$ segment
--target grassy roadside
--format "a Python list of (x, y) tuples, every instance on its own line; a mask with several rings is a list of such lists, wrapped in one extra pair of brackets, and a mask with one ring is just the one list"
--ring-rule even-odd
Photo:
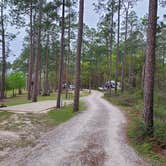
[(112, 94), (111, 98), (110, 95), (106, 93), (105, 95), (105, 99), (118, 106), (124, 111), (128, 118), (128, 122), (127, 131), (128, 139), (131, 145), (135, 148), (138, 153), (146, 159), (150, 159), (154, 166), (159, 166), (161, 165), (166, 166), (166, 129), (165, 131), (166, 123), (166, 105), (164, 97), (165, 97), (164, 94), (160, 93), (161, 94), (155, 94), (155, 104), (154, 108), (155, 112), (155, 128), (154, 137), (149, 139), (145, 133), (145, 131), (142, 114), (143, 108), (143, 103), (142, 99), (143, 95), (141, 91), (137, 91), (136, 93), (131, 91), (132, 92), (124, 92), (126, 93), (120, 95), (114, 96)]
[(80, 111), (76, 113), (74, 112), (73, 111), (73, 105), (70, 105), (60, 109), (61, 110), (53, 110), (48, 112), (46, 116), (48, 123), (55, 124), (55, 125), (59, 125), (61, 123), (65, 122), (73, 117), (82, 111), (86, 109), (85, 104), (82, 102), (80, 102), (79, 111), (80, 109)]

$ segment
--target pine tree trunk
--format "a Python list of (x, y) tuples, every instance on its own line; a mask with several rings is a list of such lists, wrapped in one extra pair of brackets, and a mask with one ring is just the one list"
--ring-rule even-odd
[(44, 87), (44, 91), (43, 95), (46, 96), (50, 95), (49, 94), (48, 85), (48, 66), (49, 52), (49, 35), (47, 32), (47, 38), (46, 47), (46, 51), (45, 64), (46, 62), (45, 67), (45, 72)]
[(120, 57), (119, 47), (120, 33), (120, 14), (121, 4), (121, 0), (119, 0), (118, 3), (118, 27), (117, 42), (117, 51), (116, 55), (117, 53), (116, 58), (116, 66), (115, 81), (115, 94), (117, 94), (117, 85), (119, 74), (119, 58), (120, 60), (119, 55)]
[(31, 95), (32, 83), (32, 71), (33, 63), (32, 65), (33, 59), (33, 23), (32, 8), (32, 2), (31, 0), (30, 9), (30, 52), (29, 59), (28, 74), (28, 97), (27, 97), (29, 101), (31, 99)]
[[(68, 15), (69, 13), (68, 27), (69, 25), (68, 30), (68, 48), (67, 59), (66, 74), (66, 81), (67, 85), (69, 85), (70, 75), (70, 65), (69, 67), (70, 61), (70, 53), (71, 49), (70, 51), (70, 45), (71, 31), (71, 4), (69, 6), (69, 7), (68, 11), (69, 9), (68, 13), (69, 11)], [(66, 100), (68, 97), (68, 86), (66, 89)], [(71, 2), (70, 1), (70, 0), (69, 1), (70, 4)]]
[(143, 47), (142, 54), (144, 58), (144, 60), (143, 58), (144, 63), (142, 67), (142, 70), (141, 79), (142, 77), (141, 82), (141, 88), (144, 89), (144, 83), (145, 69), (145, 65), (146, 53), (144, 52), (146, 52), (144, 48)]
[[(112, 79), (112, 55), (113, 41), (113, 34), (114, 30), (113, 32), (114, 28), (114, 1), (112, 1), (112, 8), (111, 21), (111, 29), (110, 42), (110, 82)], [(110, 88), (110, 95), (111, 93), (111, 86)]]
[(5, 36), (4, 21), (4, 16), (3, 7), (4, 9), (3, 4), (3, 0), (1, 2), (1, 27), (2, 43), (2, 70), (1, 85), (1, 91), (0, 98), (3, 99), (5, 98), (5, 83), (6, 77), (5, 79), (6, 69), (6, 59), (5, 44)]
[(145, 66), (145, 70), (144, 89), (144, 118), (146, 129), (146, 131), (149, 136), (153, 136), (153, 122), (154, 124), (153, 117), (153, 99), (154, 85), (154, 81), (155, 63), (155, 45), (156, 35), (157, 17), (157, 0), (150, 0), (149, 3), (149, 16), (148, 20), (149, 20), (148, 24), (147, 37), (147, 42), (146, 55)]
[(57, 108), (60, 108), (61, 106), (61, 99), (62, 85), (63, 79), (62, 81), (63, 77), (63, 73), (64, 59), (64, 27), (65, 29), (64, 25), (65, 9), (65, 0), (63, 0), (62, 9), (62, 13), (61, 28), (61, 55), (59, 59), (60, 59), (59, 68), (58, 87), (58, 93), (57, 104)]
[(12, 97), (15, 97), (15, 93), (13, 88), (12, 91)]
[(82, 45), (83, 29), (83, 23), (84, 7), (84, 0), (80, 0), (79, 7), (79, 16), (78, 31), (77, 45), (76, 58), (76, 70), (75, 85), (74, 100), (74, 106), (73, 111), (76, 112), (79, 110), (79, 103), (80, 87), (80, 67), (81, 51)]
[(39, 75), (40, 77), (39, 73), (40, 75), (39, 68), (40, 62), (39, 62), (41, 54), (41, 42), (40, 44), (41, 40), (41, 27), (42, 11), (42, 0), (39, 0), (39, 12), (38, 23), (39, 23), (38, 27), (37, 42), (37, 51), (36, 49), (37, 53), (35, 59), (35, 69), (34, 84), (33, 91), (32, 102), (37, 102), (37, 98), (39, 89), (38, 85), (39, 87)]
[(122, 66), (122, 71), (121, 86), (121, 92), (125, 91), (124, 90), (124, 79), (126, 72), (126, 63), (127, 49), (127, 42), (128, 28), (128, 16), (129, 4), (128, 2), (128, 7), (126, 9), (126, 18), (125, 22), (126, 20), (125, 25), (125, 39), (124, 48), (124, 52)]
[(20, 87), (18, 90), (19, 93), (17, 94), (22, 95), (22, 89)]
[[(41, 49), (40, 49), (40, 54), (39, 54), (39, 80), (38, 80), (38, 95), (41, 95), (41, 91), (42, 91), (42, 85), (41, 85), (42, 80), (41, 80), (42, 79), (42, 57), (41, 57)], [(40, 40), (40, 44), (41, 44), (41, 40)], [(40, 48), (42, 48), (40, 47)], [(40, 23), (41, 24), (41, 23)]]

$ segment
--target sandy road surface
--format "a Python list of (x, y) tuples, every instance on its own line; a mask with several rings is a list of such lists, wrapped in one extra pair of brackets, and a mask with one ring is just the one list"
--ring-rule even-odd
[[(16, 113), (41, 113), (48, 112), (48, 111), (53, 109), (56, 108), (56, 101), (54, 100), (45, 100), (47, 101), (42, 101), (31, 103), (23, 104), (12, 106), (5, 107), (1, 108), (0, 109), (1, 110), (6, 111), (4, 110)], [(70, 100), (66, 100), (65, 102), (64, 100), (62, 104), (65, 105), (63, 104), (68, 105), (72, 103), (72, 101)]]
[(17, 151), (10, 156), (8, 160), (0, 163), (0, 165), (7, 166), (143, 166), (148, 165), (143, 161), (142, 161), (130, 146), (126, 142), (124, 133), (123, 129), (125, 125), (126, 121), (125, 117), (120, 110), (103, 99), (101, 97), (102, 93), (95, 91), (93, 91), (91, 95), (84, 98), (88, 106), (86, 111), (83, 112), (73, 118), (67, 122), (59, 126), (41, 138), (36, 146), (32, 148), (27, 149), (27, 148), (20, 151)]

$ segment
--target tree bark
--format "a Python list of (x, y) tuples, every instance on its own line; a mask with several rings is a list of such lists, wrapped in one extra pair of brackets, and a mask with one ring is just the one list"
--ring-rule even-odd
[(128, 1), (128, 5), (126, 9), (126, 13), (125, 28), (125, 35), (124, 48), (124, 52), (122, 66), (122, 71), (121, 86), (121, 92), (125, 91), (124, 90), (124, 79), (126, 72), (126, 63), (127, 49), (127, 42), (128, 28), (128, 14), (129, 10), (128, 12), (129, 8), (129, 3)]
[[(38, 88), (38, 95), (41, 95), (42, 89), (42, 63), (41, 50), (41, 38), (40, 41), (40, 48), (39, 61), (39, 75)], [(41, 24), (40, 22), (39, 24)], [(40, 31), (41, 31), (41, 30), (40, 29)]]
[[(70, 79), (70, 65), (69, 67), (70, 61), (70, 54), (71, 50), (70, 49), (70, 45), (71, 31), (71, 6), (70, 2), (71, 4), (70, 0), (69, 0), (69, 4), (68, 15), (69, 13), (68, 26), (69, 26), (68, 29), (68, 48), (67, 59), (66, 74), (66, 81), (67, 85), (69, 85)], [(68, 97), (68, 88), (66, 88), (66, 100)]]
[(76, 58), (76, 69), (75, 73), (76, 71), (75, 84), (74, 100), (74, 104), (73, 111), (75, 112), (79, 111), (79, 103), (80, 87), (80, 67), (81, 51), (82, 45), (83, 29), (83, 23), (84, 7), (84, 0), (80, 0), (79, 5), (79, 16), (78, 31), (77, 45)]
[(6, 59), (5, 44), (5, 36), (4, 21), (4, 14), (3, 7), (4, 9), (3, 4), (3, 0), (1, 2), (1, 27), (2, 43), (2, 69), (1, 84), (1, 91), (0, 98), (3, 99), (5, 98), (5, 85), (6, 77), (5, 79), (6, 69)]
[(119, 49), (119, 44), (120, 38), (119, 40), (120, 36), (120, 14), (121, 4), (121, 0), (119, 0), (118, 3), (118, 26), (117, 41), (117, 49), (116, 62), (116, 66), (115, 81), (115, 94), (117, 94), (117, 85), (119, 74), (119, 61), (120, 57), (119, 59), (120, 54)]
[[(114, 30), (113, 32), (114, 24), (114, 1), (112, 1), (112, 8), (111, 21), (111, 29), (110, 42), (110, 82), (112, 79), (112, 55), (113, 41), (113, 34)], [(110, 95), (111, 93), (111, 86), (110, 88)]]
[(12, 97), (15, 97), (15, 93), (13, 88), (12, 91)]
[(22, 95), (22, 89), (20, 87), (18, 90), (19, 93), (17, 94)]
[(146, 131), (149, 136), (153, 136), (153, 122), (154, 124), (153, 117), (153, 99), (154, 85), (154, 81), (155, 63), (155, 49), (156, 35), (157, 17), (157, 0), (149, 0), (149, 14), (148, 21), (147, 40), (146, 56), (145, 63), (145, 70), (144, 89), (144, 119), (145, 123)]
[(40, 77), (39, 73), (40, 75), (39, 68), (40, 62), (39, 62), (41, 54), (41, 28), (42, 12), (42, 5), (43, 1), (41, 0), (39, 0), (39, 12), (38, 23), (39, 23), (38, 27), (37, 42), (37, 52), (35, 60), (35, 69), (34, 84), (33, 91), (32, 102), (37, 102), (37, 99), (39, 87), (38, 88), (39, 84), (39, 75)]
[(47, 35), (46, 50), (45, 65), (45, 72), (44, 87), (44, 91), (43, 95), (46, 96), (50, 95), (49, 94), (48, 85), (48, 66), (49, 52), (49, 34), (47, 31)]
[(60, 108), (61, 106), (61, 98), (62, 84), (63, 74), (64, 58), (64, 27), (65, 29), (64, 25), (65, 9), (65, 0), (63, 0), (62, 7), (62, 13), (61, 28), (61, 54), (60, 58), (59, 73), (59, 77), (58, 82), (59, 80), (58, 85), (58, 93), (57, 104), (57, 108)]
[(29, 59), (28, 74), (28, 97), (27, 97), (29, 101), (31, 98), (32, 83), (32, 71), (33, 63), (32, 65), (33, 59), (33, 23), (32, 8), (32, 2), (31, 0), (30, 7), (30, 52)]

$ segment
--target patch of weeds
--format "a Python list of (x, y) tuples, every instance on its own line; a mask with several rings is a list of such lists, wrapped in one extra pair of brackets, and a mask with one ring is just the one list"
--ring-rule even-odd
[(143, 122), (142, 124), (142, 119), (140, 118), (136, 118), (135, 116), (131, 115), (130, 118), (130, 120), (132, 116), (133, 120), (134, 121), (130, 121), (130, 126), (128, 126), (127, 133), (128, 133), (128, 137), (132, 139), (136, 142), (138, 141), (141, 142), (144, 140), (145, 134), (145, 128)]
[(34, 140), (22, 140), (18, 142), (15, 144), (16, 149), (17, 148), (21, 148), (19, 147), (23, 148), (29, 146), (34, 147), (35, 145), (35, 144)]
[(166, 108), (162, 107), (160, 108), (155, 108), (155, 117), (156, 117), (162, 121), (165, 121), (166, 123)]
[(12, 113), (5, 111), (0, 111), (0, 121), (2, 121), (8, 119), (12, 114)]
[(154, 139), (156, 140), (156, 144), (159, 146), (161, 147), (159, 148), (166, 149), (166, 133), (165, 129), (166, 123), (164, 123), (158, 119), (156, 119), (155, 123), (155, 127), (156, 129), (154, 133)]

